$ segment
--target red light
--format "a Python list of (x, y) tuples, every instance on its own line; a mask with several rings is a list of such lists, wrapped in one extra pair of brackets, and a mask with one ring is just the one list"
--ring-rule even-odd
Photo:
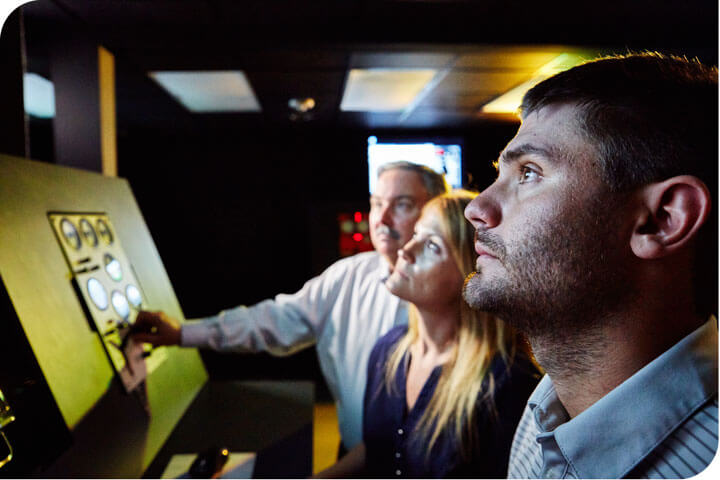
[(358, 211), (357, 210), (354, 214), (354, 219), (355, 223), (360, 223), (362, 220), (362, 213)]
[(357, 242), (359, 242), (364, 238), (362, 233), (354, 233), (352, 238)]

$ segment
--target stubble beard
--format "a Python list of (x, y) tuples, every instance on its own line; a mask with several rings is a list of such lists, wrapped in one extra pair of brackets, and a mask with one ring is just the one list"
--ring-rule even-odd
[(480, 271), (467, 276), (463, 290), (464, 298), (471, 307), (492, 313), (526, 334), (540, 363), (548, 372), (555, 368), (580, 371), (587, 362), (583, 360), (605, 347), (602, 329), (606, 322), (611, 321), (614, 308), (622, 303), (630, 291), (627, 276), (618, 258), (617, 241), (613, 239), (610, 216), (613, 209), (606, 198), (591, 201), (578, 209), (567, 209), (552, 221), (538, 225), (525, 239), (504, 244), (497, 236), (488, 232), (478, 232), (478, 240), (491, 248), (498, 256), (504, 275), (488, 278), (490, 274)]

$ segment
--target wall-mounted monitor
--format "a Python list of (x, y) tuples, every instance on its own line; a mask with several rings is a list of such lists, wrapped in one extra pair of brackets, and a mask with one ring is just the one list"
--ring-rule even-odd
[(458, 139), (437, 140), (402, 140), (380, 139), (376, 136), (368, 136), (368, 162), (369, 190), (371, 194), (374, 192), (378, 168), (385, 163), (402, 160), (425, 165), (444, 175), (451, 188), (461, 188), (463, 181), (462, 158), (462, 144)]

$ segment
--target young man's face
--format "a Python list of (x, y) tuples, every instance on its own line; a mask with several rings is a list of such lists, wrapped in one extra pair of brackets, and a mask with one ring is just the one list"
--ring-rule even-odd
[(527, 116), (516, 135), (499, 157), (497, 180), (467, 206), (465, 215), (477, 229), (475, 247), (479, 255), (475, 274), (467, 279), (464, 291), (465, 300), (473, 307), (495, 313), (529, 334), (542, 334), (559, 325), (551, 323), (560, 318), (580, 317), (595, 305), (598, 309), (611, 300), (618, 301), (627, 284), (623, 264), (630, 252), (622, 240), (632, 226), (628, 216), (621, 213), (623, 200), (607, 191), (602, 180), (602, 168), (596, 151), (579, 132), (575, 118), (575, 107), (567, 105), (551, 105)]

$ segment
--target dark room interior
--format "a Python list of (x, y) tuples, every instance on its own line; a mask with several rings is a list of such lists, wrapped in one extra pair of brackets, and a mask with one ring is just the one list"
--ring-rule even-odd
[[(340, 257), (338, 215), (368, 211), (368, 136), (402, 142), (458, 142), (462, 147), (463, 187), (481, 191), (495, 179), (494, 160), (516, 131), (520, 120), (514, 113), (488, 113), (482, 107), (533, 78), (548, 61), (564, 54), (588, 59), (605, 54), (651, 50), (697, 58), (716, 66), (718, 51), (717, 2), (702, 0), (669, 1), (543, 2), (448, 0), (247, 0), (35, 0), (13, 11), (5, 22), (0, 40), (2, 100), (0, 153), (65, 167), (101, 172), (102, 134), (98, 112), (99, 85), (97, 47), (101, 47), (113, 57), (116, 175), (127, 180), (185, 319), (201, 318), (238, 305), (250, 305), (280, 293), (292, 293)], [(151, 79), (150, 72), (179, 71), (243, 70), (259, 103), (259, 112), (193, 113)], [(409, 107), (381, 112), (343, 111), (341, 107), (351, 68), (434, 68), (436, 79)], [(331, 401), (312, 347), (291, 357), (201, 352), (210, 380), (314, 381), (315, 401)], [(23, 113), (23, 73), (36, 74), (54, 83), (55, 115), (45, 118)], [(132, 470), (106, 470), (132, 476), (159, 476), (161, 467), (150, 458)], [(314, 108), (306, 111), (291, 107), (291, 100), (313, 98)], [(63, 476), (58, 465), (44, 472)]]

